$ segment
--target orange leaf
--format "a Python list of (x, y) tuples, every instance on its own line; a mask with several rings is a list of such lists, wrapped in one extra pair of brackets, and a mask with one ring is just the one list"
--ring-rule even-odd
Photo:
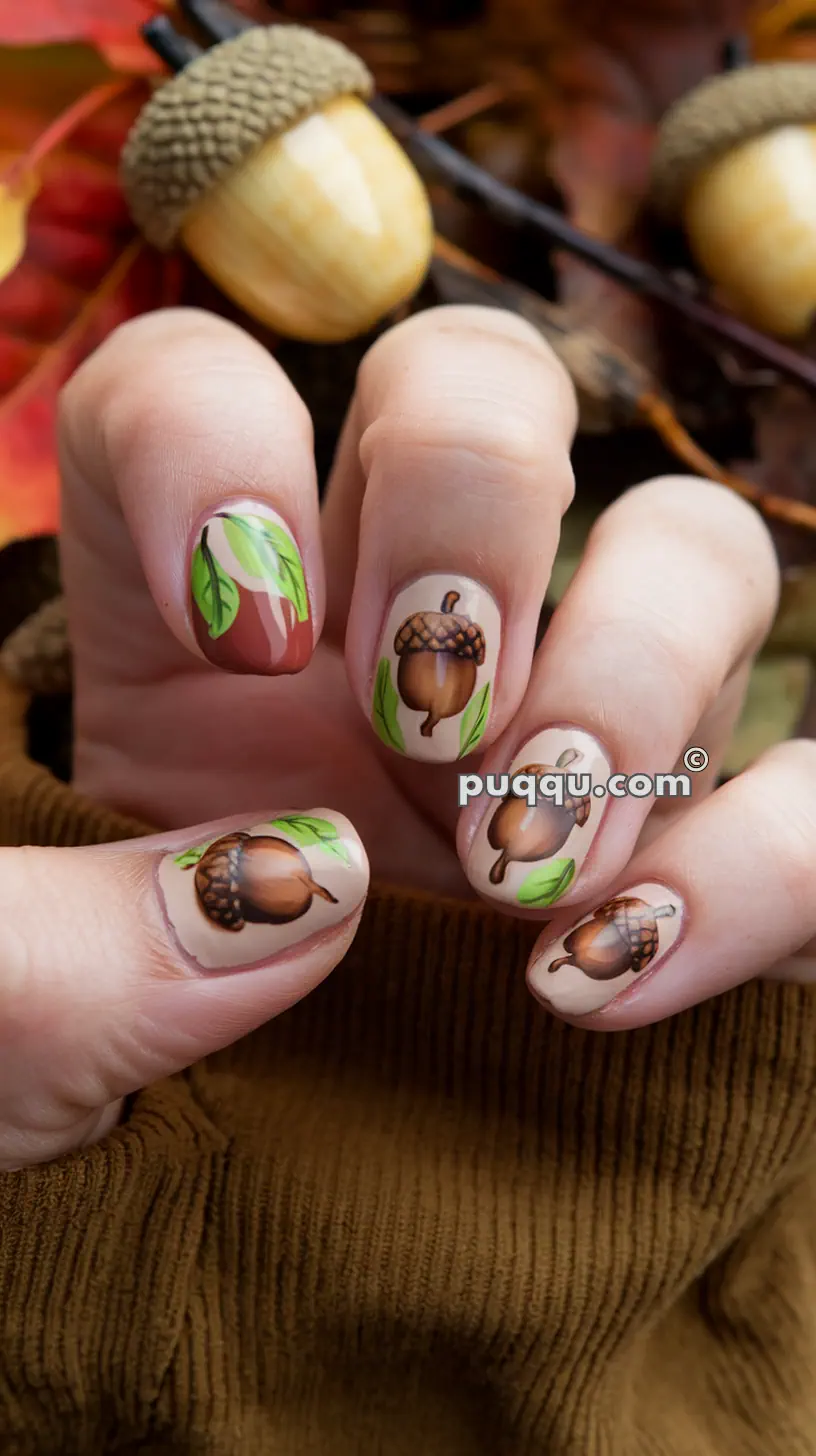
[(156, 72), (160, 67), (157, 57), (142, 40), (139, 31), (144, 22), (164, 7), (160, 0), (23, 0), (0, 0), (0, 38), (4, 46), (30, 46), (79, 41), (94, 46), (115, 70), (139, 74)]
[[(0, 51), (0, 182), (32, 188), (31, 172), (19, 159), (39, 157), (40, 191), (30, 204), (24, 251), (19, 265), (0, 284), (0, 545), (16, 536), (56, 530), (58, 519), (58, 475), (54, 447), (55, 408), (59, 389), (76, 365), (119, 322), (162, 302), (166, 264), (146, 248), (136, 261), (133, 226), (118, 183), (117, 167), (120, 145), (145, 93), (112, 96), (115, 78), (91, 49), (67, 46)], [(21, 229), (20, 204), (6, 216), (0, 193), (0, 246), (12, 258), (15, 224)], [(85, 98), (100, 86), (105, 108), (93, 114), (93, 103)], [(64, 139), (65, 116), (73, 120), (70, 135)]]
[(25, 169), (12, 181), (6, 183), (0, 182), (0, 282), (16, 268), (26, 249), (26, 224), (29, 206), (40, 187), (39, 177), (32, 169)]

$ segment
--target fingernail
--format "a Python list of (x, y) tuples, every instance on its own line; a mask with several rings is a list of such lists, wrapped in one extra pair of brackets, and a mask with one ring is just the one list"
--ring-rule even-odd
[(291, 530), (282, 517), (265, 504), (246, 499), (226, 504), (210, 514), (196, 530), (190, 565), (191, 610), (196, 640), (208, 660), (227, 671), (256, 674), (286, 674), (300, 671), (310, 659), (313, 645), (313, 627), (308, 593), (301, 556)]
[(392, 602), (378, 650), (372, 701), (372, 723), (381, 740), (392, 749), (411, 758), (437, 762), (452, 762), (475, 751), (486, 731), (493, 703), (493, 687), (501, 634), (500, 612), (491, 594), (476, 581), (454, 574), (425, 575), (400, 591)]
[(536, 996), (562, 1014), (579, 1017), (602, 1009), (623, 994), (636, 982), (641, 983), (645, 972), (655, 971), (678, 941), (683, 925), (683, 902), (676, 894), (660, 883), (643, 883), (612, 898), (538, 953), (528, 969), (528, 986)]
[[(542, 730), (519, 748), (506, 772), (490, 774), (486, 780), (489, 806), (475, 835), (467, 863), (467, 874), (474, 888), (493, 899), (529, 910), (551, 907), (572, 888), (601, 824), (605, 807), (606, 786), (611, 772), (609, 761), (595, 738), (578, 728), (567, 726)], [(511, 792), (513, 780), (524, 796)]]
[(343, 922), (361, 903), (368, 887), (368, 865), (363, 846), (347, 819), (322, 808), (305, 813), (291, 811), (244, 829), (232, 831), (162, 857), (156, 875), (165, 914), (183, 950), (204, 969), (221, 970), (256, 965)]

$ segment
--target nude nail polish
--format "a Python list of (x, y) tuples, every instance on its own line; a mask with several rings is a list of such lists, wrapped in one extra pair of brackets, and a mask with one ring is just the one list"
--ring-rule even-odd
[(227, 503), (210, 513), (197, 528), (190, 563), (191, 614), (197, 643), (210, 662), (230, 672), (277, 675), (299, 672), (309, 660), (313, 646), (313, 627), (309, 595), (300, 552), (292, 532), (282, 516), (264, 504), (247, 499)]
[(422, 576), (398, 592), (389, 609), (379, 647), (373, 684), (371, 716), (374, 729), (387, 746), (414, 759), (437, 762), (452, 762), (476, 751), (488, 726), (493, 705), (494, 683), (501, 638), (500, 612), (492, 596), (479, 582), (451, 573)]
[(527, 981), (532, 992), (556, 1011), (576, 1018), (599, 1010), (610, 1004), (635, 984), (643, 983), (644, 973), (655, 973), (680, 938), (685, 913), (681, 899), (664, 885), (649, 882), (621, 892), (580, 921), (557, 940), (544, 947), (530, 964)]
[(507, 770), (487, 776), (488, 806), (475, 835), (467, 862), (467, 875), (475, 889), (487, 897), (528, 911), (552, 906), (572, 889), (601, 825), (606, 805), (606, 787), (611, 771), (609, 760), (595, 738), (576, 726), (547, 727), (528, 739), (516, 752)]
[(244, 829), (236, 829), (161, 857), (157, 867), (158, 890), (164, 913), (183, 951), (204, 970), (242, 969), (263, 962), (340, 924), (357, 909), (368, 892), (368, 865), (363, 846), (348, 820), (330, 810), (318, 809), (307, 812), (289, 811)]

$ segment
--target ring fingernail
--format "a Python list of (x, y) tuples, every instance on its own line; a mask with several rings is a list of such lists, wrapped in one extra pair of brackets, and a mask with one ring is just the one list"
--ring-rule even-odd
[(361, 904), (368, 887), (368, 865), (361, 842), (347, 819), (323, 808), (307, 813), (291, 811), (248, 828), (230, 831), (183, 850), (163, 855), (157, 869), (158, 886), (165, 914), (185, 952), (204, 969), (232, 969), (258, 964), (341, 923)]
[(475, 751), (485, 733), (492, 709), (493, 687), (501, 637), (500, 612), (491, 594), (474, 580), (450, 573), (426, 575), (401, 590), (391, 604), (378, 650), (371, 712), (374, 729), (388, 747), (415, 759), (450, 763)]
[(466, 865), (472, 886), (488, 897), (529, 910), (551, 907), (571, 889), (601, 825), (611, 764), (595, 739), (582, 730), (567, 726), (542, 730), (518, 749), (506, 773), (487, 775), (486, 788), (490, 796), (489, 806), (476, 833)]
[(583, 1016), (607, 1006), (636, 982), (641, 983), (644, 971), (655, 971), (678, 941), (683, 925), (683, 904), (679, 897), (660, 883), (643, 883), (614, 897), (538, 953), (528, 970), (528, 983), (533, 993), (555, 1010), (569, 1016)]
[(197, 529), (190, 564), (191, 609), (196, 640), (209, 661), (228, 671), (257, 674), (286, 674), (300, 671), (310, 659), (313, 645), (313, 628), (308, 591), (301, 556), (291, 530), (281, 516), (262, 503), (247, 499), (229, 503), (212, 512)]

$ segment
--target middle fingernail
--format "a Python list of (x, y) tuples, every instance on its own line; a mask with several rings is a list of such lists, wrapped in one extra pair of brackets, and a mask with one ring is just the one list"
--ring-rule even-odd
[(467, 875), (474, 888), (487, 897), (527, 910), (549, 908), (571, 890), (600, 828), (605, 808), (606, 785), (612, 771), (609, 760), (595, 738), (577, 727), (560, 726), (541, 730), (518, 748), (506, 772), (489, 774), (484, 781), (490, 804), (477, 829), (467, 861)]
[(500, 612), (491, 594), (476, 581), (450, 572), (423, 576), (401, 590), (393, 600), (385, 622), (376, 661), (371, 712), (373, 726), (383, 742), (396, 751), (416, 759), (450, 763), (475, 751), (486, 731), (493, 703), (494, 683), (501, 638)]

